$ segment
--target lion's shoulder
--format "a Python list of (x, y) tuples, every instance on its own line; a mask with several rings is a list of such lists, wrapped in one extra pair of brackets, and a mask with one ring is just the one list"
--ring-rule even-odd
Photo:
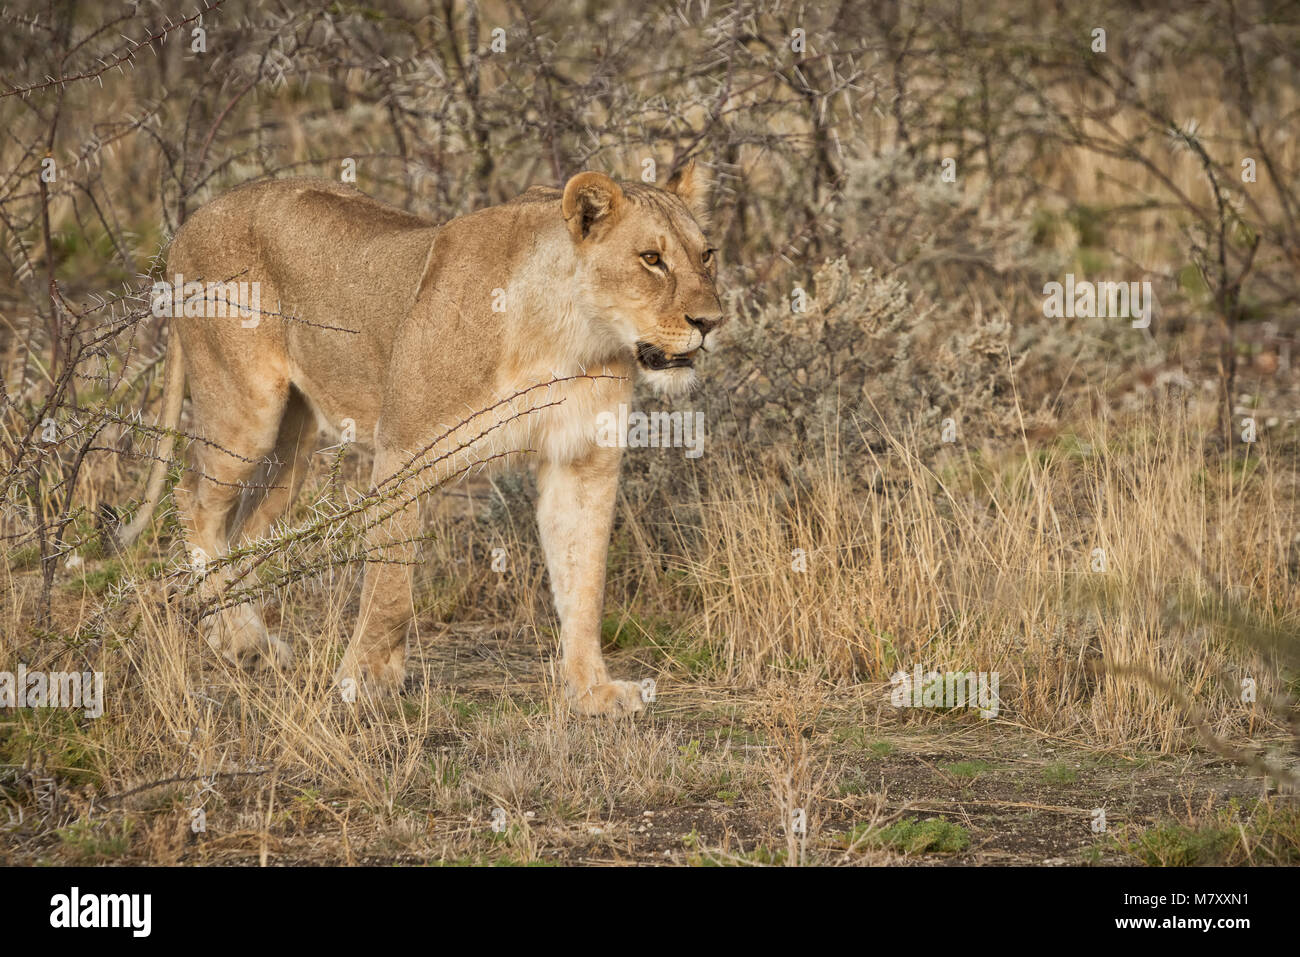
[(556, 188), (539, 185), (534, 185), (501, 206), (507, 208), (515, 208), (523, 206), (534, 206), (554, 204), (558, 207), (562, 197), (562, 192)]

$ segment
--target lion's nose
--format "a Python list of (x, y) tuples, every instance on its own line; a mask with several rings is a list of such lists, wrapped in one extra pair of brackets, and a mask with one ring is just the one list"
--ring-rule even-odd
[(688, 315), (684, 317), (688, 323), (700, 331), (702, 336), (706, 336), (713, 329), (722, 323), (722, 317), (707, 318), (699, 317), (693, 317)]

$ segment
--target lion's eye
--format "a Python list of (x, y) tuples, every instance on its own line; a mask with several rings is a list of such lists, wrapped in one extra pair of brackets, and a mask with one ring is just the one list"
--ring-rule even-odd
[(707, 248), (702, 255), (702, 263), (707, 267), (713, 260), (715, 250), (711, 248)]
[(653, 267), (659, 265), (661, 261), (661, 257), (657, 252), (651, 251), (647, 251), (640, 254), (641, 259), (649, 266)]

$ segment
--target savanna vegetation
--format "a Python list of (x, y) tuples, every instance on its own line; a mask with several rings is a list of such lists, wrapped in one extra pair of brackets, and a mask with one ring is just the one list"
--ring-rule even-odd
[[(0, 707), (0, 861), (11, 863), (1009, 863), (1285, 864), (1300, 861), (1296, 779), (1300, 526), (1300, 285), (1300, 18), (1294, 5), (1238, 0), (1159, 5), (755, 0), (612, 3), (201, 0), (192, 4), (26, 0), (0, 10), (0, 671), (103, 672), (103, 710)], [(148, 308), (170, 236), (205, 201), (249, 180), (306, 174), (338, 179), (439, 222), (590, 168), (659, 183), (693, 157), (715, 179), (710, 237), (721, 253), (727, 344), (700, 364), (702, 387), (669, 409), (647, 392), (643, 407), (704, 415), (705, 450), (628, 449), (610, 560), (603, 639), (616, 675), (656, 678), (656, 703), (632, 721), (577, 719), (556, 692), (556, 633), (525, 473), (464, 473), (427, 499), (407, 688), (395, 699), (346, 703), (331, 682), (357, 606), (362, 557), (351, 506), (367, 489), (370, 462), (347, 442), (323, 453), (287, 521), (228, 560), (297, 656), (286, 672), (239, 670), (212, 653), (195, 631), (203, 613), (170, 496), (139, 543), (119, 552), (111, 531), (138, 508), (150, 463), (166, 454), (174, 483), (197, 436), (182, 425), (174, 450), (156, 422), (168, 328)], [(916, 670), (999, 675), (996, 716), (939, 702), (896, 708), (897, 674)], [(1137, 282), (1148, 315), (1053, 315), (1047, 285)]]

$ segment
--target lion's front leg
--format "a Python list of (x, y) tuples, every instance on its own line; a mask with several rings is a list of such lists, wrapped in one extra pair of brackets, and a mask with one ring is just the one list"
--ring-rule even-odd
[[(380, 487), (379, 503), (367, 513), (370, 526), (366, 535), (367, 563), (363, 580), (360, 611), (353, 635), (335, 677), (344, 692), (376, 693), (397, 690), (404, 681), (407, 631), (414, 614), (412, 595), (412, 567), (415, 557), (414, 539), (420, 530), (417, 498), (419, 478), (391, 484)], [(376, 453), (373, 481), (377, 483), (389, 477), (404, 464), (399, 457), (381, 450)]]
[(608, 714), (640, 711), (643, 706), (640, 687), (636, 683), (610, 680), (600, 649), (600, 628), (608, 546), (612, 527), (620, 454), (619, 449), (596, 449), (583, 461), (567, 464), (543, 463), (538, 469), (538, 524), (557, 612), (561, 622), (562, 667), (566, 693), (575, 710), (584, 714)]

